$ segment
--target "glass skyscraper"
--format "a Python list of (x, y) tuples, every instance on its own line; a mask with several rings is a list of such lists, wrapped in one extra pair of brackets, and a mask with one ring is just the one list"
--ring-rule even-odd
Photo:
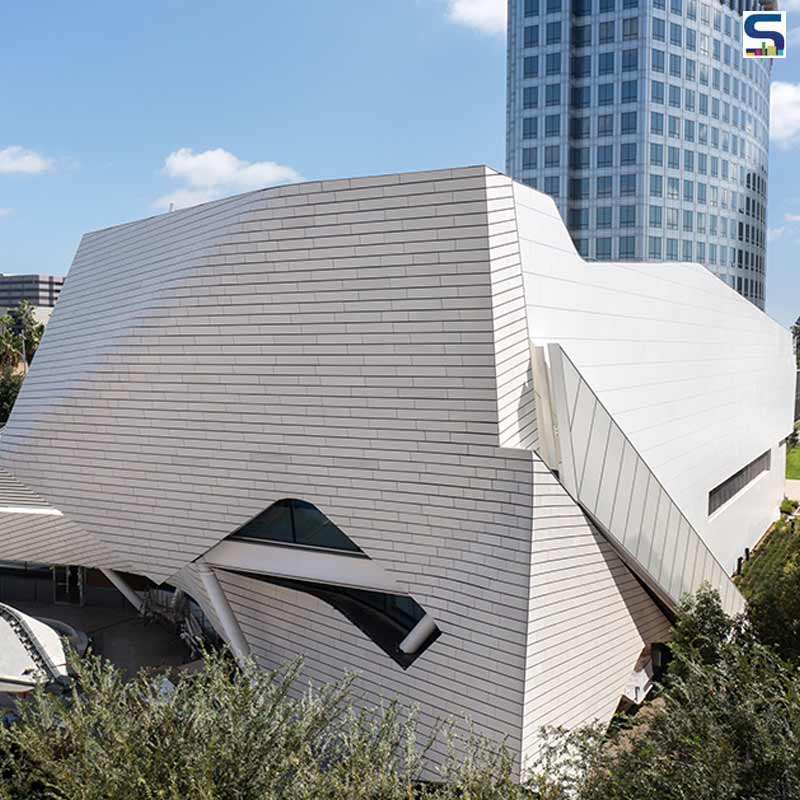
[(756, 8), (756, 0), (509, 0), (507, 143), (507, 173), (554, 197), (579, 252), (589, 260), (699, 261), (760, 308), (764, 306), (769, 113), (771, 59), (746, 59), (741, 55), (742, 11)]

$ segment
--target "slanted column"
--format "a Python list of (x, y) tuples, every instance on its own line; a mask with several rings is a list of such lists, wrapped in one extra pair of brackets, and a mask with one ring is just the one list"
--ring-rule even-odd
[(198, 565), (199, 574), (204, 588), (216, 615), (223, 628), (224, 634), (239, 665), (243, 667), (250, 658), (250, 648), (214, 571), (207, 563), (200, 561)]
[(144, 606), (144, 602), (140, 596), (134, 591), (123, 577), (113, 569), (100, 569), (105, 576), (135, 608), (137, 612), (141, 614)]

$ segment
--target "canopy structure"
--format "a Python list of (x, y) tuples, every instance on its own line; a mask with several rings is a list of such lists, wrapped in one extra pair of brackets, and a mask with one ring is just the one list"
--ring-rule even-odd
[(67, 677), (66, 660), (60, 635), (49, 626), (7, 605), (0, 604), (0, 692), (13, 693), (23, 693), (29, 691), (40, 682), (49, 683)]

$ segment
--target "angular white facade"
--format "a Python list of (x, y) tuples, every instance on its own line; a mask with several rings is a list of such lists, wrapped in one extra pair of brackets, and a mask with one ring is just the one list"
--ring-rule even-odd
[[(187, 590), (228, 636), (238, 624), (246, 647), (268, 668), (302, 654), (311, 679), (330, 680), (357, 669), (368, 701), (391, 697), (419, 704), (424, 727), (441, 718), (469, 716), (484, 735), (507, 740), (521, 767), (535, 755), (538, 726), (609, 719), (644, 648), (667, 637), (670, 613), (681, 593), (709, 580), (733, 611), (743, 602), (727, 576), (744, 547), (754, 544), (776, 514), (783, 490), (783, 438), (792, 430), (793, 372), (790, 335), (699, 265), (588, 265), (577, 255), (552, 200), (485, 167), (292, 185), (257, 192), (85, 235), (25, 386), (0, 441), (0, 462), (10, 497), (0, 512), (0, 560), (70, 562), (137, 573)], [(709, 517), (709, 493), (768, 450), (771, 463)], [(302, 541), (301, 520), (313, 518), (315, 540)]]

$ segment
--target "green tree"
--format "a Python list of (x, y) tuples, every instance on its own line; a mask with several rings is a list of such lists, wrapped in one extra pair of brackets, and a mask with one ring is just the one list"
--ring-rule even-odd
[(92, 656), (75, 663), (77, 688), (68, 699), (40, 689), (21, 705), (21, 721), (0, 735), (0, 760), (4, 761), (5, 781), (0, 784), (1, 800), (48, 798), (63, 800), (342, 800), (469, 800), (522, 800), (526, 793), (511, 780), (511, 763), (503, 748), (489, 746), (479, 738), (450, 736), (452, 754), (442, 773), (448, 782), (442, 789), (419, 784), (429, 740), (418, 735), (414, 712), (405, 713), (396, 703), (380, 708), (358, 709), (352, 700), (353, 677), (338, 684), (303, 690), (298, 684), (299, 664), (270, 673), (251, 665), (240, 672), (225, 656), (210, 654), (199, 672), (177, 681), (173, 690), (165, 691), (163, 678), (144, 671), (128, 684), (113, 666)]
[(716, 593), (704, 588), (696, 597), (684, 600), (676, 628), (671, 673), (657, 700), (631, 722), (613, 727), (610, 735), (599, 729), (551, 734), (552, 747), (569, 769), (547, 773), (539, 779), (550, 782), (551, 798), (583, 800), (769, 800), (800, 798), (800, 676), (770, 648), (758, 641), (745, 619), (725, 616)]
[(797, 368), (800, 369), (800, 317), (798, 317), (794, 324), (790, 329), (793, 337)]
[(27, 366), (31, 363), (37, 350), (44, 331), (44, 326), (35, 319), (33, 304), (23, 300), (17, 307), (9, 310), (0, 317), (0, 425), (5, 425), (21, 387)]

